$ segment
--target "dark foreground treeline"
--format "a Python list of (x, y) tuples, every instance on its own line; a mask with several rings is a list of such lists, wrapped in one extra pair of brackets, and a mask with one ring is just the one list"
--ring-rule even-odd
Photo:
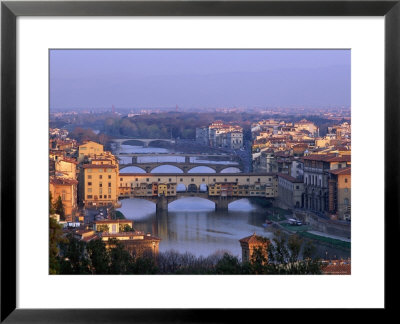
[[(303, 241), (296, 236), (286, 236), (280, 233), (268, 246), (267, 252), (260, 249), (255, 251), (251, 260), (243, 263), (237, 257), (221, 251), (206, 257), (197, 257), (190, 253), (179, 253), (173, 250), (161, 253), (155, 258), (151, 255), (139, 257), (135, 257), (128, 253), (118, 241), (113, 242), (114, 248), (106, 249), (104, 242), (100, 240), (93, 240), (88, 243), (75, 239), (72, 235), (63, 238), (61, 230), (54, 221), (50, 226), (50, 274), (321, 274), (321, 264), (319, 260), (311, 258), (313, 249), (308, 243), (303, 244)], [(304, 257), (299, 259), (300, 251)]]

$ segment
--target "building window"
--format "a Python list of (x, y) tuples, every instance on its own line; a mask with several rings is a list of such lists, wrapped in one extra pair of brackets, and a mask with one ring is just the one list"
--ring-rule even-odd
[(123, 180), (123, 178), (120, 178), (121, 183)]
[(346, 177), (345, 179), (345, 183), (348, 183), (348, 179)]
[(111, 175), (108, 175), (108, 179), (111, 179)]
[(92, 192), (92, 188), (89, 188), (88, 187), (87, 192), (91, 193)]
[(111, 182), (109, 182), (108, 185), (108, 187), (111, 187)]
[(91, 186), (92, 184), (92, 182), (88, 182), (88, 186)]
[(191, 178), (191, 182), (194, 182), (194, 178)]
[[(111, 188), (108, 188), (108, 192), (110, 195), (111, 192)], [(109, 197), (110, 199), (110, 196)]]
[(149, 178), (146, 178), (146, 181), (149, 182)]
[(99, 179), (102, 179), (102, 175), (99, 175)]
[(87, 195), (87, 199), (92, 199), (92, 195)]
[(92, 179), (92, 176), (90, 175), (88, 175), (88, 179)]
[(100, 189), (102, 187), (102, 183), (100, 181), (99, 185)]
[(170, 177), (169, 180), (170, 183), (172, 181)]

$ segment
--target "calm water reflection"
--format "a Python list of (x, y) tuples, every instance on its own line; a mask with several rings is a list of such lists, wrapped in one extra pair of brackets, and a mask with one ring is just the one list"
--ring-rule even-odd
[(122, 200), (122, 206), (119, 210), (128, 218), (134, 220), (134, 228), (153, 233), (161, 238), (160, 252), (172, 249), (182, 252), (190, 252), (198, 256), (206, 256), (218, 251), (224, 250), (240, 257), (241, 249), (238, 240), (255, 232), (261, 235), (272, 238), (272, 233), (265, 231), (262, 225), (265, 220), (265, 211), (251, 204), (245, 199), (232, 203), (228, 212), (214, 212), (214, 203), (198, 198), (184, 198), (170, 204), (168, 213), (162, 213), (156, 214), (154, 204), (145, 200), (135, 199)]

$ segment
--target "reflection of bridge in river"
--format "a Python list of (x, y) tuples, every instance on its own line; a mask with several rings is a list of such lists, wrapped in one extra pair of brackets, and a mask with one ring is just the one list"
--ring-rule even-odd
[[(231, 202), (245, 198), (252, 198), (257, 197), (267, 199), (273, 199), (277, 194), (277, 179), (275, 173), (250, 173), (228, 174), (203, 174), (199, 173), (191, 174), (139, 174), (121, 174), (120, 172), (119, 177), (120, 182), (119, 185), (120, 189), (126, 188), (125, 194), (121, 194), (119, 198), (137, 198), (149, 200), (155, 203), (157, 211), (164, 211), (168, 210), (168, 204), (179, 199), (187, 197), (197, 197), (209, 200), (215, 203), (215, 210), (227, 210), (228, 206)], [(185, 185), (186, 191), (178, 191), (168, 196), (147, 195), (135, 196), (134, 189), (146, 183), (150, 189), (153, 183), (162, 184), (168, 184)], [(219, 195), (211, 195), (208, 191), (209, 185), (222, 184), (236, 184), (239, 188), (237, 194), (232, 194), (222, 193)], [(200, 191), (202, 185), (207, 187), (207, 191)], [(243, 192), (239, 193), (240, 189)]]

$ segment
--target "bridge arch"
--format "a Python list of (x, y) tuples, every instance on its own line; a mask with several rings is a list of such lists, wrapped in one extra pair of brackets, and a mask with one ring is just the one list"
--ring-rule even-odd
[(146, 173), (146, 170), (143, 168), (138, 166), (128, 165), (124, 166), (122, 163), (120, 166), (120, 172), (121, 174), (128, 173)]
[(190, 167), (192, 168), (188, 169), (188, 173), (215, 173), (217, 172), (215, 167), (213, 166), (206, 165), (202, 166), (196, 165), (198, 166)]
[(227, 166), (223, 168), (220, 171), (220, 173), (240, 173), (243, 171), (237, 166)]
[(128, 139), (126, 140), (122, 142), (121, 141), (121, 145), (125, 145), (140, 146), (145, 146), (146, 144), (146, 142), (139, 139)]
[[(168, 208), (172, 210), (173, 211), (186, 211), (188, 210), (193, 211), (214, 210), (215, 208), (215, 202), (209, 199), (203, 197), (180, 197), (170, 202)], [(189, 198), (191, 198), (190, 203), (191, 204), (185, 204), (185, 205), (182, 209), (182, 203)]]
[[(153, 167), (150, 167), (149, 169), (150, 173), (184, 173), (184, 171), (179, 167), (170, 163), (171, 162), (166, 162)], [(162, 169), (160, 170), (156, 170), (159, 168), (163, 168), (165, 169), (166, 166), (173, 168), (173, 171), (169, 170), (165, 170)]]

